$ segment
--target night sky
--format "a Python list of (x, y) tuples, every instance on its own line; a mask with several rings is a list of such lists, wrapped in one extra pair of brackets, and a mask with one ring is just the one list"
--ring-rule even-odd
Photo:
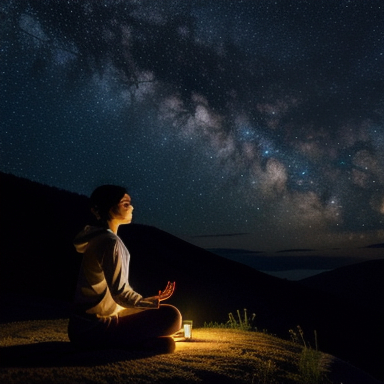
[(100, 1), (4, 1), (0, 2), (1, 21), (0, 171), (88, 196), (96, 186), (106, 183), (122, 184), (128, 188), (134, 207), (134, 222), (152, 225), (205, 247), (256, 250), (275, 250), (295, 248), (344, 247), (384, 242), (384, 4), (382, 0), (302, 0)]

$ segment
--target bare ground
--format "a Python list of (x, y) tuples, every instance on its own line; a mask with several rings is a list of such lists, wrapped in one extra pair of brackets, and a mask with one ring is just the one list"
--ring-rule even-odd
[[(67, 319), (29, 321), (0, 324), (0, 382), (4, 384), (61, 383), (66, 384), (89, 383), (104, 383), (108, 384), (119, 383), (239, 383), (300, 383), (302, 378), (299, 374), (298, 363), (302, 349), (299, 345), (263, 333), (238, 331), (225, 329), (194, 329), (193, 340), (189, 342), (181, 341), (176, 343), (176, 350), (173, 354), (152, 355), (148, 353), (118, 349), (83, 351), (75, 350), (69, 342), (66, 331)], [(323, 354), (321, 361), (322, 383), (362, 384), (378, 384), (379, 382), (360, 370), (329, 355)]]

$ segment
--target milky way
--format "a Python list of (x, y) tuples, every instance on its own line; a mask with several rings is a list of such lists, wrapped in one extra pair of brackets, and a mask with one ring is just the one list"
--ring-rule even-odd
[(250, 249), (333, 245), (352, 240), (383, 242), (384, 196), (384, 7), (381, 0), (329, 1), (315, 0), (239, 1), (1, 1), (1, 171), (86, 195), (101, 183), (114, 183), (127, 185), (135, 207), (135, 221), (153, 225), (180, 236), (189, 236), (206, 246), (230, 246)]

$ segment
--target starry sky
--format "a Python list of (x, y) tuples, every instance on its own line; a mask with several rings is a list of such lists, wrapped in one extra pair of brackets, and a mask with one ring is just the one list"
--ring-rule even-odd
[(96, 186), (106, 183), (122, 184), (128, 188), (135, 208), (134, 222), (152, 225), (207, 248), (231, 248), (255, 251), (300, 248), (343, 247), (384, 242), (384, 3), (380, 0), (209, 0), (105, 1), (2, 0), (0, 4), (1, 30), (0, 74), (1, 78), (0, 171), (88, 196)]

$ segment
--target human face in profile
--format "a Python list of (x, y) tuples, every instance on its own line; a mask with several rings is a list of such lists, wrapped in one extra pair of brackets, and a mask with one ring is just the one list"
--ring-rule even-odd
[(131, 223), (133, 214), (132, 213), (134, 208), (131, 204), (131, 199), (129, 195), (125, 194), (118, 204), (112, 208), (111, 209), (109, 213), (110, 213), (111, 220), (115, 221), (117, 225), (123, 224), (127, 224)]

